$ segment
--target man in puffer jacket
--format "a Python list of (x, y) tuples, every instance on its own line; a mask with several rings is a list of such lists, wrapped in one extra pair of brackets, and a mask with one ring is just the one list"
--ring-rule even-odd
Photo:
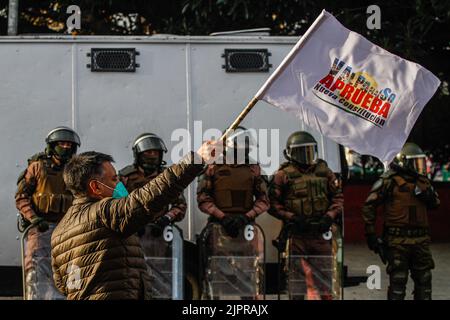
[(64, 180), (68, 188), (75, 196), (73, 204), (52, 234), (52, 263), (55, 285), (69, 300), (90, 299), (96, 300), (115, 299), (150, 299), (149, 279), (142, 249), (136, 233), (142, 227), (164, 214), (164, 208), (180, 194), (203, 169), (202, 160), (209, 163), (214, 158), (215, 142), (206, 142), (196, 153), (192, 152), (186, 156), (177, 164), (171, 166), (146, 185), (133, 191), (129, 194), (119, 179), (112, 164), (113, 160), (111, 156), (96, 152), (86, 152), (76, 156), (66, 165), (64, 172)]

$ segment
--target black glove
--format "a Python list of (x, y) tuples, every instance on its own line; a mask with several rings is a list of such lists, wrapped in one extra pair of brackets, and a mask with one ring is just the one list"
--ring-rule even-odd
[(417, 181), (414, 191), (414, 195), (421, 201), (431, 208), (434, 208), (433, 203), (437, 202), (436, 201), (435, 193), (434, 189), (431, 185), (425, 178), (422, 178)]
[(43, 218), (35, 216), (35, 217), (32, 218), (30, 222), (32, 222), (30, 223), (38, 228), (38, 231), (43, 232), (47, 231), (49, 229), (49, 225)]
[(236, 238), (238, 235), (240, 227), (240, 219), (237, 218), (237, 216), (231, 216), (229, 215), (224, 217), (221, 221), (221, 223), (225, 230), (228, 235), (233, 238)]
[(375, 252), (376, 253), (380, 252), (379, 251), (378, 237), (374, 234), (373, 233), (369, 234), (366, 234), (366, 238), (369, 249)]
[(310, 228), (309, 224), (306, 219), (303, 215), (295, 215), (290, 221), (294, 223), (294, 227), (296, 231), (300, 233), (307, 232), (311, 229)]
[(326, 214), (324, 214), (321, 218), (319, 222), (319, 231), (320, 233), (324, 233), (329, 231), (331, 226), (333, 222), (333, 218)]
[(151, 235), (155, 238), (162, 236), (164, 230), (166, 226), (167, 226), (171, 223), (171, 219), (170, 218), (166, 216), (162, 216), (155, 222), (151, 229)]
[(247, 215), (243, 214), (245, 215), (236, 215), (235, 220), (236, 218), (236, 223), (238, 224), (239, 228), (242, 228), (251, 223), (251, 220)]

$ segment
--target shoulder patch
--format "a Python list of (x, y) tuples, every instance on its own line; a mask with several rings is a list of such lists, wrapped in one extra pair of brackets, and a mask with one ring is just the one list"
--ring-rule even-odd
[(137, 171), (137, 170), (134, 165), (129, 165), (119, 170), (119, 175), (124, 177), (129, 175)]

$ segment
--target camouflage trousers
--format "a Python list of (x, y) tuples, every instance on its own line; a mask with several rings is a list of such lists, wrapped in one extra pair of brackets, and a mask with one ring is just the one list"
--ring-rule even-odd
[(432, 276), (431, 271), (434, 267), (434, 263), (429, 246), (430, 240), (428, 236), (418, 238), (390, 237), (387, 238), (387, 261), (388, 259), (387, 272), (389, 277), (388, 300), (404, 300), (406, 293), (406, 286), (409, 274), (414, 282), (414, 291), (413, 295), (415, 300), (431, 300), (432, 290)]

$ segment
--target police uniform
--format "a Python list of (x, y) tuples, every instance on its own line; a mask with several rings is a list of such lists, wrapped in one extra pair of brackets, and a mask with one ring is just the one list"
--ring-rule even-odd
[[(269, 214), (284, 221), (282, 234), (290, 238), (284, 249), (287, 256), (332, 256), (336, 257), (338, 248), (336, 240), (340, 235), (338, 225), (330, 221), (336, 221), (341, 215), (343, 208), (343, 195), (340, 183), (334, 174), (328, 167), (325, 161), (318, 159), (315, 164), (307, 165), (301, 165), (293, 161), (285, 162), (275, 174), (269, 188), (269, 194), (271, 205)], [(321, 224), (324, 218), (328, 219), (333, 236), (333, 241), (324, 237), (323, 233), (328, 230), (321, 230)], [(312, 289), (315, 284), (311, 281), (307, 294), (310, 299), (320, 298)], [(319, 294), (324, 298), (331, 298), (332, 292), (325, 294)], [(306, 262), (301, 260), (302, 267), (306, 275)], [(336, 277), (338, 267), (335, 263), (333, 269)], [(297, 224), (293, 221), (302, 221)]]
[(31, 157), (28, 161), (29, 164), (27, 168), (19, 178), (17, 191), (15, 196), (16, 206), (23, 218), (29, 223), (37, 217), (41, 218), (48, 223), (49, 229), (43, 232), (39, 231), (38, 227), (32, 227), (28, 232), (25, 253), (24, 264), (27, 287), (26, 292), (27, 299), (33, 299), (38, 297), (44, 291), (48, 291), (49, 296), (44, 297), (50, 299), (61, 295), (54, 289), (44, 288), (49, 285), (45, 284), (37, 278), (44, 273), (52, 279), (51, 267), (49, 262), (51, 257), (51, 251), (50, 240), (53, 229), (66, 212), (72, 203), (73, 197), (71, 193), (66, 189), (63, 178), (63, 167), (52, 158), (45, 153), (41, 153)]
[(17, 191), (15, 195), (16, 206), (20, 213), (22, 227), (21, 231), (28, 231), (23, 236), (24, 241), (23, 270), (25, 287), (24, 294), (26, 299), (60, 299), (64, 297), (55, 289), (51, 267), (51, 237), (53, 230), (72, 204), (73, 196), (66, 188), (63, 178), (63, 172), (64, 166), (76, 152), (80, 144), (79, 135), (69, 127), (61, 126), (53, 129), (47, 135), (45, 141), (47, 145), (45, 152), (39, 153), (28, 159), (28, 167), (20, 176), (17, 182)]
[[(205, 240), (206, 256), (224, 256), (229, 257), (227, 261), (233, 261), (234, 257), (246, 257), (253, 260), (246, 274), (242, 271), (244, 260), (234, 263), (230, 262), (234, 269), (233, 276), (227, 280), (234, 283), (235, 288), (248, 288), (242, 292), (237, 289), (242, 299), (259, 299), (263, 293), (264, 274), (260, 265), (264, 260), (264, 241), (259, 229), (255, 227), (253, 239), (247, 239), (243, 236), (244, 230), (241, 224), (237, 236), (230, 235), (223, 223), (227, 217), (246, 217), (245, 221), (251, 222), (258, 216), (269, 209), (266, 181), (261, 177), (261, 167), (257, 164), (213, 164), (206, 167), (205, 172), (199, 177), (197, 193), (197, 201), (200, 210), (209, 216), (209, 223), (205, 230), (210, 230), (209, 235)], [(214, 265), (204, 261), (206, 267), (216, 271), (212, 274), (224, 272), (222, 264)], [(214, 298), (214, 290), (208, 287), (208, 281), (204, 291), (212, 295), (208, 298)], [(224, 229), (219, 224), (225, 227)]]
[[(434, 263), (429, 246), (430, 240), (427, 210), (431, 208), (436, 208), (439, 204), (438, 196), (432, 187), (430, 182), (426, 177), (412, 174), (399, 170), (391, 169), (382, 175), (373, 186), (362, 210), (362, 217), (365, 223), (366, 237), (373, 238), (375, 234), (376, 212), (378, 206), (383, 205), (384, 221), (383, 237), (387, 254), (387, 271), (389, 278), (388, 299), (401, 300), (405, 298), (405, 292), (409, 271), (414, 282), (414, 299), (431, 299), (431, 271), (434, 267)], [(420, 196), (416, 195), (420, 190)]]

